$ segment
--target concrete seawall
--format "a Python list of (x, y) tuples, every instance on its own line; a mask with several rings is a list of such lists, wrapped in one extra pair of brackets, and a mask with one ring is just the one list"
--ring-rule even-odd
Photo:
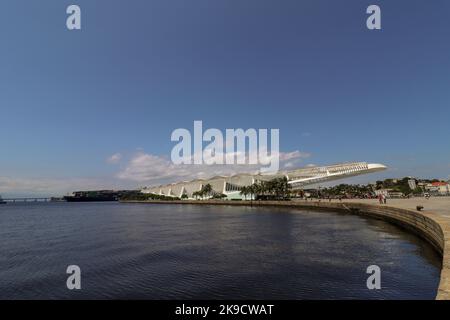
[(441, 300), (450, 300), (450, 221), (441, 215), (433, 213), (416, 211), (395, 207), (353, 202), (342, 202), (312, 201), (308, 202), (302, 201), (266, 201), (262, 202), (258, 201), (217, 201), (213, 200), (199, 201), (190, 201), (184, 200), (182, 201), (123, 201), (127, 203), (167, 204), (219, 205), (238, 206), (271, 206), (319, 210), (335, 211), (352, 214), (368, 216), (395, 224), (412, 232), (429, 242), (442, 256), (442, 267), (439, 287), (436, 299)]

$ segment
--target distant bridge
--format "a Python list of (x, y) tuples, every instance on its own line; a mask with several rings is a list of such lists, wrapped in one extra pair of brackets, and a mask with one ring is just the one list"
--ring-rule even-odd
[(50, 202), (51, 200), (51, 198), (7, 198), (2, 200), (8, 202), (14, 202), (12, 203), (19, 202)]

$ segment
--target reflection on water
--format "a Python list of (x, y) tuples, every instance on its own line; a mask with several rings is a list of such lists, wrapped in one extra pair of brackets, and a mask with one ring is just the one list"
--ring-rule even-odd
[[(0, 299), (80, 299), (136, 298), (142, 299), (431, 299), (435, 297), (439, 280), (440, 258), (430, 246), (419, 238), (385, 222), (356, 216), (332, 213), (301, 211), (293, 209), (174, 205), (151, 205), (104, 203), (49, 203), (45, 204), (9, 204), (0, 208)], [(69, 291), (66, 287), (66, 267), (73, 264), (80, 265), (82, 272), (82, 291)], [(366, 268), (374, 264), (381, 267), (382, 290), (368, 290)]]

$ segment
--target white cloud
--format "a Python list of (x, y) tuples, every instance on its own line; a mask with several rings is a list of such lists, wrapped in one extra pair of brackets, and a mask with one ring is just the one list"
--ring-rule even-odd
[[(0, 176), (0, 194), (4, 197), (61, 196), (77, 190), (122, 189), (133, 189), (148, 185), (188, 180), (199, 178), (210, 178), (217, 175), (232, 175), (238, 173), (258, 173), (262, 165), (174, 165), (169, 158), (145, 153), (141, 151), (132, 156), (115, 177), (59, 177), (55, 178), (45, 177), (20, 177)], [(297, 151), (283, 153), (279, 153), (280, 169), (298, 167), (303, 159), (308, 158), (310, 154)], [(117, 153), (107, 159), (107, 163), (117, 163), (123, 160), (122, 154)]]
[[(261, 165), (204, 165), (175, 165), (168, 158), (140, 152), (135, 155), (121, 172), (117, 176), (119, 179), (130, 180), (143, 183), (155, 184), (195, 179), (196, 178), (209, 178), (218, 175), (231, 175), (237, 173), (256, 173), (260, 170)], [(279, 156), (281, 168), (293, 167), (299, 164), (302, 159), (310, 157), (310, 153), (303, 153), (299, 151), (294, 151), (286, 153), (280, 152)]]
[(308, 158), (312, 155), (310, 153), (306, 153), (296, 150), (296, 151), (285, 153), (281, 152), (279, 155), (280, 161), (296, 160), (301, 159)]
[(118, 153), (112, 155), (106, 159), (106, 162), (110, 164), (115, 164), (119, 163), (122, 158), (122, 154)]

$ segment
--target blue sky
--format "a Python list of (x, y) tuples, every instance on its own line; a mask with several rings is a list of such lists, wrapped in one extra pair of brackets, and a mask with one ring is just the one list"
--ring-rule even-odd
[[(170, 142), (170, 133), (177, 128), (192, 128), (194, 120), (202, 120), (206, 128), (279, 128), (281, 151), (288, 153), (298, 151), (298, 165), (335, 163), (346, 161), (365, 161), (387, 164), (391, 169), (381, 174), (358, 178), (357, 182), (366, 182), (389, 176), (413, 176), (448, 178), (450, 171), (449, 127), (450, 111), (450, 2), (443, 0), (428, 1), (294, 0), (140, 0), (126, 1), (45, 0), (39, 1), (3, 0), (0, 12), (0, 102), (1, 120), (0, 193), (4, 195), (43, 194), (58, 194), (85, 187), (133, 187), (156, 182), (147, 180), (156, 168), (163, 171), (174, 143)], [(66, 7), (76, 3), (82, 8), (82, 31), (66, 30)], [(369, 31), (366, 27), (366, 7), (377, 3), (382, 9), (382, 31)], [(178, 177), (160, 175), (170, 180)]]

